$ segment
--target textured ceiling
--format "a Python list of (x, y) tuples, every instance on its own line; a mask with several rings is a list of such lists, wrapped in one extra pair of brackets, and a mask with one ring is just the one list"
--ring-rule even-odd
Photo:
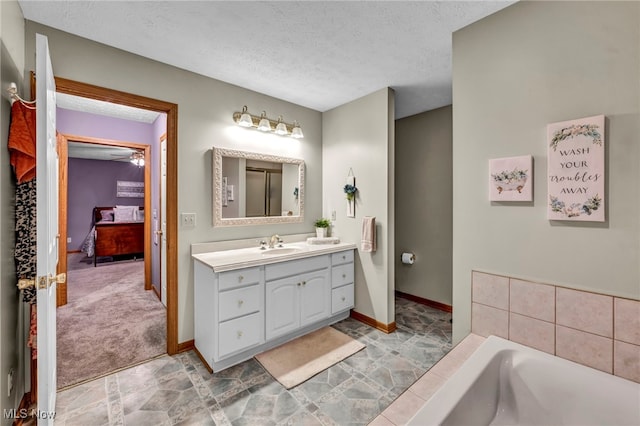
[(25, 18), (71, 33), (178, 67), (320, 111), (325, 111), (386, 87), (392, 87), (396, 93), (396, 117), (400, 118), (451, 104), (451, 33), (515, 2), (513, 1), (343, 1), (318, 2), (314, 1), (253, 2), (237, 1), (45, 1), (19, 0)]
[(87, 98), (61, 93), (56, 93), (56, 106), (60, 108), (76, 111), (84, 112), (145, 123), (153, 123), (158, 117), (160, 113), (153, 111), (126, 106)]

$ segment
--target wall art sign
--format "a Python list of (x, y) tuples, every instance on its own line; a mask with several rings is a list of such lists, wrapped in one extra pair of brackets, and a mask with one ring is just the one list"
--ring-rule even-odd
[(117, 192), (116, 196), (126, 198), (144, 198), (144, 182), (126, 181), (117, 181)]
[(605, 220), (605, 119), (604, 115), (549, 124), (547, 128), (548, 156), (548, 203), (547, 216), (549, 220), (593, 221), (601, 222)]
[(493, 159), (489, 159), (489, 197), (490, 201), (532, 201), (533, 197), (533, 159), (531, 155), (512, 157)]

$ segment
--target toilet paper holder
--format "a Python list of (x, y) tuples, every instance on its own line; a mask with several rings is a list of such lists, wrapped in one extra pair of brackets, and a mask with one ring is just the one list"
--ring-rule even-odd
[(414, 263), (416, 258), (414, 253), (408, 252), (403, 252), (401, 256), (401, 261), (403, 264), (407, 264), (410, 265)]

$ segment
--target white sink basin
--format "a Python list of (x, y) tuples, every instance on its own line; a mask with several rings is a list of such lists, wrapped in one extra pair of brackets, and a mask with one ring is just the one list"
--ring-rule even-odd
[(309, 257), (324, 254), (329, 254), (344, 250), (355, 249), (357, 245), (349, 243), (320, 244), (312, 245), (302, 241), (298, 242), (288, 242), (282, 247), (277, 247), (270, 249), (262, 250), (257, 246), (234, 249), (198, 253), (193, 255), (194, 258), (213, 268), (213, 272), (220, 272), (256, 266)]
[(287, 248), (288, 247), (284, 247), (282, 248), (277, 248), (269, 249), (261, 254), (263, 255), (261, 256), (275, 256), (280, 255), (291, 254), (297, 252), (301, 250), (300, 248), (291, 247)]

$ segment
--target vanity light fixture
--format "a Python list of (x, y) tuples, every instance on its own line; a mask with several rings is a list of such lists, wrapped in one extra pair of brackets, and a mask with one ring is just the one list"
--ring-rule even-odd
[(260, 116), (251, 115), (247, 110), (247, 106), (243, 106), (242, 111), (233, 113), (233, 120), (242, 127), (253, 128), (266, 132), (271, 132), (283, 136), (289, 136), (293, 138), (300, 139), (304, 137), (302, 130), (298, 122), (294, 120), (294, 124), (285, 123), (280, 115), (277, 120), (273, 120), (267, 117), (265, 111), (262, 111)]

